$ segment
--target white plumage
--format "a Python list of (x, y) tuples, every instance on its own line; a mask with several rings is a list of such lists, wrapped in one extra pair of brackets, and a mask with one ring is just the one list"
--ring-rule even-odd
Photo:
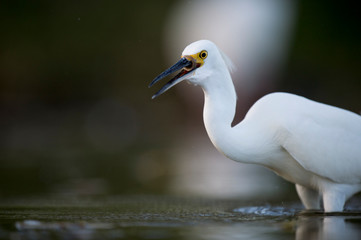
[(296, 184), (296, 188), (301, 200), (307, 209), (320, 209), (320, 197), (323, 198), (325, 212), (342, 211), (346, 200), (353, 195), (361, 190), (361, 116), (346, 110), (320, 103), (295, 95), (287, 93), (272, 93), (261, 98), (251, 107), (243, 121), (232, 128), (231, 124), (234, 118), (237, 97), (229, 71), (229, 62), (212, 42), (207, 40), (200, 40), (186, 47), (179, 62), (153, 80), (151, 85), (178, 69), (182, 71), (171, 80), (159, 91), (153, 97), (158, 96), (179, 82), (186, 79), (192, 83), (201, 86), (205, 94), (204, 115), (204, 121), (207, 132), (212, 142), (218, 150), (231, 159), (239, 162), (259, 164), (272, 170), (287, 180)]

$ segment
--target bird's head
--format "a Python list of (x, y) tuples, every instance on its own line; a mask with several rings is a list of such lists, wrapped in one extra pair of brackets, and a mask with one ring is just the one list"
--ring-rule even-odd
[(231, 62), (217, 47), (214, 43), (208, 40), (201, 40), (192, 43), (185, 48), (179, 61), (156, 77), (150, 84), (149, 87), (170, 74), (180, 70), (182, 70), (162, 87), (158, 92), (153, 95), (153, 99), (166, 91), (178, 83), (184, 80), (187, 80), (192, 83), (198, 85), (204, 85), (209, 78), (216, 73), (220, 73), (224, 72), (229, 75), (229, 70), (232, 70), (233, 66)]

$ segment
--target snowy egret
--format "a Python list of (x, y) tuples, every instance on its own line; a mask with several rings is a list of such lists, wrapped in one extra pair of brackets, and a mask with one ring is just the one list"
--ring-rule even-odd
[(163, 78), (176, 71), (182, 70), (160, 89), (152, 98), (157, 97), (179, 82), (186, 80), (203, 88), (205, 99), (203, 116), (205, 126), (209, 137), (217, 149), (229, 158), (238, 162), (258, 164), (267, 167), (285, 179), (296, 184), (296, 190), (302, 202), (307, 209), (320, 209), (320, 198), (322, 197), (325, 212), (331, 212), (342, 211), (346, 200), (361, 190), (361, 116), (346, 110), (313, 101), (300, 96), (287, 93), (271, 93), (258, 100), (250, 109), (243, 120), (235, 126), (231, 126), (234, 117), (237, 97), (230, 73), (233, 67), (231, 61), (210, 40), (201, 40), (191, 44), (185, 48), (179, 61), (154, 79), (149, 86), (151, 86)]

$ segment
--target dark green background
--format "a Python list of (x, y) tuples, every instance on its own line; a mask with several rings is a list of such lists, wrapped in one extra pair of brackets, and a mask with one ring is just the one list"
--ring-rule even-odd
[[(55, 1), (2, 1), (0, 10), (0, 197), (46, 194), (59, 194), (88, 195), (109, 194), (166, 193), (167, 181), (173, 176), (166, 170), (169, 163), (168, 148), (182, 131), (183, 121), (189, 117), (175, 91), (169, 94), (160, 101), (153, 102), (149, 99), (156, 89), (148, 89), (147, 84), (166, 67), (161, 48), (163, 24), (174, 1), (77, 1), (67, 2)], [(357, 112), (361, 112), (360, 17), (357, 2), (346, 1), (299, 1), (298, 14), (288, 62), (277, 91), (288, 91)], [(162, 174), (148, 181), (140, 181), (138, 168), (148, 159), (152, 159), (165, 169)], [(91, 126), (99, 126), (99, 131), (90, 136), (87, 130)], [(102, 106), (107, 106), (104, 112)]]

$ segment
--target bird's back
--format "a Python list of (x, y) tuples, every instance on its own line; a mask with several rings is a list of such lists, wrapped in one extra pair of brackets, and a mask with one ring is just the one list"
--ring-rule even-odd
[(284, 93), (273, 93), (266, 96), (257, 101), (247, 114), (245, 119), (249, 121), (255, 121), (261, 126), (266, 126), (267, 131), (271, 133), (271, 138), (275, 141), (285, 150), (305, 169), (315, 174), (329, 179), (335, 182), (355, 184), (361, 183), (361, 116), (346, 110), (313, 101), (296, 95)]

